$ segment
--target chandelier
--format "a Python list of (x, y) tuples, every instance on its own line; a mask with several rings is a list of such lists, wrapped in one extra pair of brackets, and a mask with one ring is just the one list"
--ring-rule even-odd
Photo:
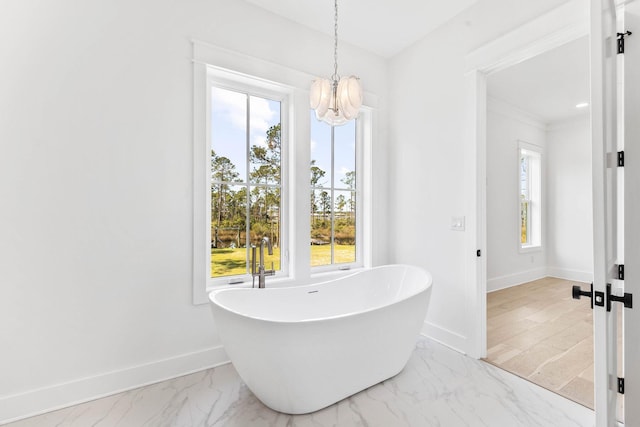
[(363, 96), (359, 78), (355, 76), (341, 77), (338, 74), (338, 7), (337, 0), (335, 0), (334, 5), (335, 12), (334, 17), (334, 72), (330, 79), (320, 78), (313, 81), (310, 90), (310, 106), (315, 112), (317, 119), (333, 126), (343, 125), (348, 121), (356, 118), (361, 105)]

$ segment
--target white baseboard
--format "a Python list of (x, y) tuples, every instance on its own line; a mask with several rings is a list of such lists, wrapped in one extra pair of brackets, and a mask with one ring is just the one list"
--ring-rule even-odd
[(543, 278), (547, 276), (547, 268), (543, 267), (534, 269), (508, 275), (487, 279), (487, 292), (491, 292), (507, 288), (535, 280)]
[(468, 341), (467, 337), (441, 327), (432, 323), (425, 321), (421, 330), (421, 334), (437, 342), (463, 354), (468, 354), (465, 350), (468, 345)]
[(572, 281), (584, 282), (589, 283), (593, 282), (593, 272), (582, 271), (578, 270), (569, 269), (556, 267), (547, 267), (547, 275), (553, 277), (559, 278)]
[(181, 355), (137, 366), (40, 388), (13, 395), (0, 396), (0, 425), (10, 422), (74, 405), (121, 392), (181, 376), (228, 363), (229, 359), (222, 345), (200, 351)]

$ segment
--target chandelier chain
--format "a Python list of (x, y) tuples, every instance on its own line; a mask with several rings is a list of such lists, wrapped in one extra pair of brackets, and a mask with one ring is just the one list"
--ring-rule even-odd
[(338, 71), (337, 73), (338, 65), (338, 0), (334, 0), (334, 11), (335, 9), (334, 18), (334, 74), (331, 79), (335, 81), (339, 80)]

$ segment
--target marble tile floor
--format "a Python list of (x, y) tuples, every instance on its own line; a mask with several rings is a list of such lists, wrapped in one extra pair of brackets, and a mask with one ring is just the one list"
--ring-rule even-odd
[(312, 414), (293, 416), (274, 412), (257, 400), (240, 379), (231, 364), (196, 373), (8, 424), (7, 427), (90, 426), (100, 427), (121, 426), (223, 426), (227, 427), (276, 426), (369, 426), (373, 427), (420, 426), (476, 426), (507, 427), (524, 426), (585, 427), (594, 425), (594, 415), (591, 410), (482, 361), (470, 358), (424, 337), (420, 337), (413, 355), (404, 370), (395, 377), (329, 407)]

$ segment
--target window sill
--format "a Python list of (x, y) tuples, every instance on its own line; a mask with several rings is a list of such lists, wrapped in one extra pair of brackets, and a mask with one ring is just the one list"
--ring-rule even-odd
[[(214, 284), (209, 284), (206, 289), (206, 295), (215, 290), (225, 289), (244, 288), (252, 288), (252, 280), (248, 280), (248, 281), (235, 284), (226, 284), (222, 283)], [(291, 285), (295, 283), (294, 279), (290, 277), (272, 277), (266, 276), (266, 285), (269, 287), (283, 287)], [(257, 278), (255, 282), (255, 287), (257, 287)]]
[[(357, 268), (351, 268), (347, 270), (336, 270), (320, 272), (312, 274), (308, 280), (303, 281), (288, 277), (274, 278), (266, 277), (266, 286), (269, 288), (278, 288), (292, 286), (301, 286), (310, 284), (314, 284), (335, 279), (349, 275), (364, 269), (362, 266)], [(207, 286), (206, 291), (206, 295), (215, 290), (241, 288), (252, 288), (252, 283), (250, 279), (249, 281), (236, 284), (212, 284)]]
[(519, 253), (525, 253), (542, 252), (543, 249), (541, 245), (532, 245), (530, 246), (526, 246), (522, 247), (522, 245), (519, 249)]

